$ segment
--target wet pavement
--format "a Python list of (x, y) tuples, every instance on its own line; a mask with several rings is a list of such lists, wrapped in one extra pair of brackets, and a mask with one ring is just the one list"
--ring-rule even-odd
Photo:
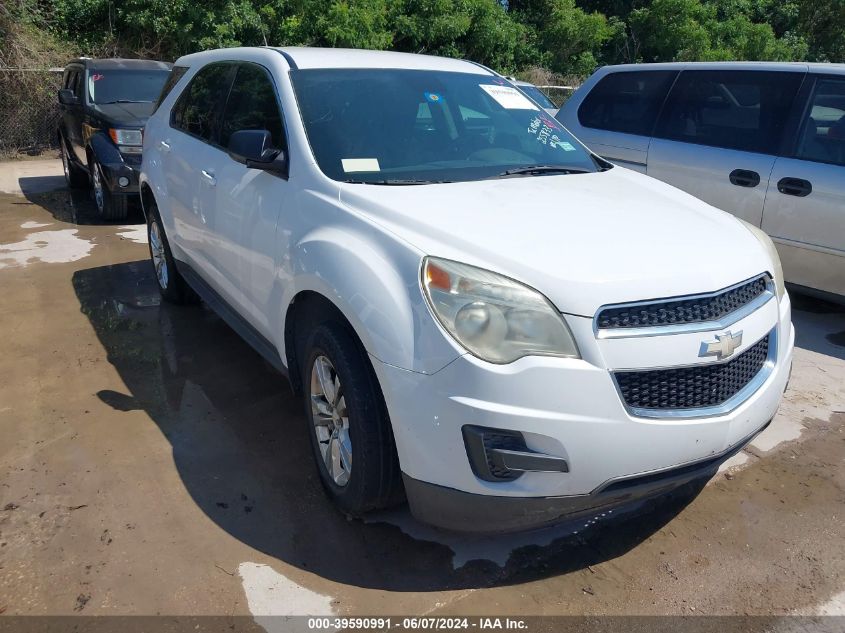
[(479, 538), (442, 533), (414, 522), (404, 506), (358, 522), (337, 512), (321, 491), (308, 442), (302, 406), (280, 376), (205, 306), (178, 308), (160, 304), (139, 213), (122, 225), (101, 224), (84, 192), (71, 194), (29, 170), (23, 193), (0, 194), (0, 556), (0, 614), (417, 614), (845, 614), (845, 308), (803, 297), (793, 296), (798, 346), (790, 388), (775, 422), (711, 481), (623, 513), (526, 535)]

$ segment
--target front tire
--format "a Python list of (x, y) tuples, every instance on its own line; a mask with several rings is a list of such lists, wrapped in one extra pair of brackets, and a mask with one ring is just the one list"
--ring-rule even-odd
[(116, 195), (109, 191), (105, 184), (105, 180), (102, 174), (102, 169), (97, 161), (92, 159), (90, 166), (91, 184), (94, 200), (99, 216), (106, 221), (123, 220), (128, 216), (128, 196), (124, 195)]
[(184, 279), (176, 267), (157, 207), (153, 202), (149, 208), (147, 215), (147, 231), (149, 250), (159, 290), (162, 297), (167, 302), (179, 305), (193, 304), (197, 302), (198, 297)]
[(387, 507), (402, 500), (402, 485), (391, 425), (380, 387), (365, 352), (347, 328), (337, 322), (327, 322), (320, 325), (312, 331), (306, 343), (302, 371), (307, 420), (313, 452), (322, 484), (337, 505), (346, 513), (358, 516), (368, 511)]

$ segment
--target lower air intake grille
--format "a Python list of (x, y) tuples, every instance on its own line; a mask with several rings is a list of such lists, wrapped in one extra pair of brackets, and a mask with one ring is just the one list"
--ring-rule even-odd
[(638, 409), (672, 410), (702, 408), (719, 406), (741, 391), (762, 369), (768, 355), (770, 334), (729, 362), (671, 369), (615, 372), (614, 376), (618, 384), (625, 403), (630, 407)]

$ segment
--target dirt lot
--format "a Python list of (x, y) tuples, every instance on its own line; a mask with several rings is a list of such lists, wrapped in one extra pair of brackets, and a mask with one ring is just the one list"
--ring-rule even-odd
[(336, 512), (321, 491), (311, 459), (302, 411), (283, 379), (205, 307), (175, 308), (159, 303), (142, 224), (104, 225), (97, 223), (87, 196), (63, 190), (55, 160), (0, 168), (0, 233), (0, 613), (11, 614), (479, 614), (845, 614), (845, 309), (795, 295), (797, 345), (792, 382), (775, 422), (708, 484), (622, 515), (522, 536), (474, 538), (439, 533), (413, 522), (404, 507), (360, 523)]

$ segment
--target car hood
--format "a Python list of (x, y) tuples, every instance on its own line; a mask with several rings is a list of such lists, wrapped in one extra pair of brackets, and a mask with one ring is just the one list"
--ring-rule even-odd
[(115, 126), (140, 127), (144, 126), (154, 110), (155, 103), (143, 102), (145, 103), (120, 103), (92, 104), (92, 109), (103, 119)]
[(342, 184), (340, 201), (415, 246), (424, 254), (456, 260), (510, 276), (544, 293), (561, 312), (591, 317), (601, 305), (715, 291), (771, 269), (770, 258), (755, 236), (732, 216), (657, 180), (617, 166), (608, 171), (589, 174), (540, 176), (433, 185), (392, 186)]

